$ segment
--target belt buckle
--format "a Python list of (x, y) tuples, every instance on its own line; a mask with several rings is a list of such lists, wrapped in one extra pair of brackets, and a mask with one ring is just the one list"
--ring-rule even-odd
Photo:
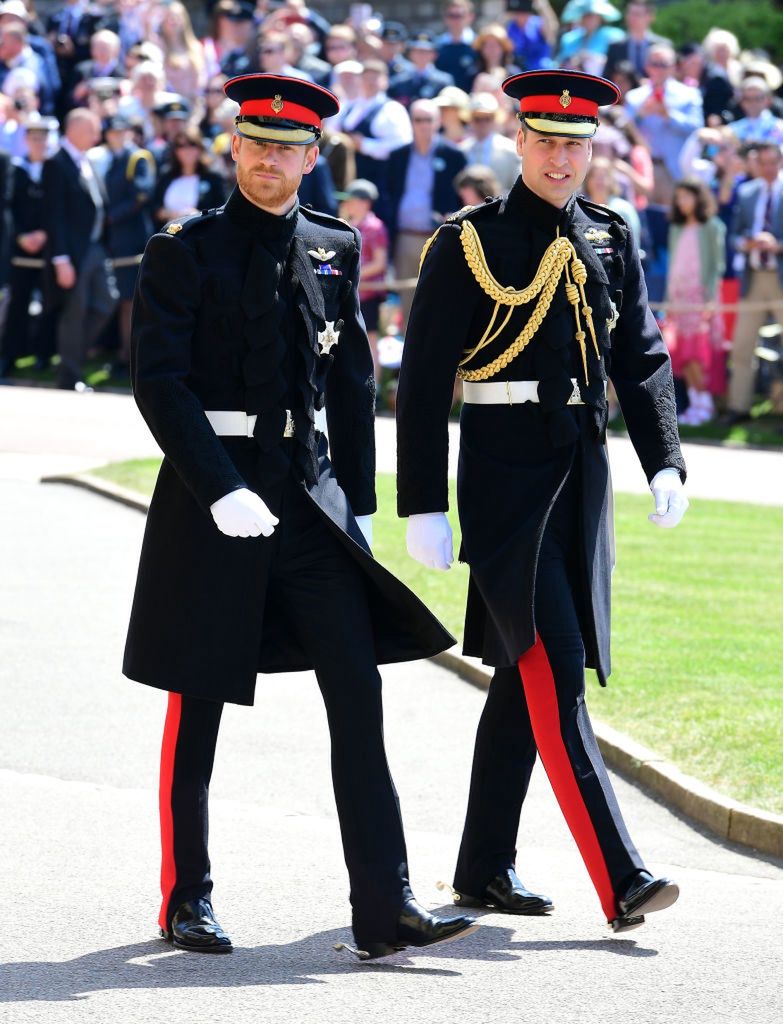
[(286, 420), (283, 435), (284, 438), (292, 438), (294, 435), (294, 422), (291, 410), (286, 409)]
[(575, 380), (573, 383), (573, 387), (572, 392), (568, 399), (566, 404), (569, 405), (582, 404), (582, 398), (578, 382)]

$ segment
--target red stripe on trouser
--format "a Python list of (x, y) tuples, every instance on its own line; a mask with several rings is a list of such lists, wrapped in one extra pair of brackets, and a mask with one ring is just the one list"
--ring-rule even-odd
[(159, 918), (160, 928), (168, 929), (167, 915), (170, 899), (176, 884), (176, 865), (174, 855), (174, 834), (172, 798), (176, 750), (181, 718), (182, 695), (170, 692), (162, 742), (159, 791), (159, 800), (162, 856), (161, 865), (161, 883), (162, 901)]
[(576, 778), (572, 764), (561, 733), (560, 715), (554, 678), (547, 654), (540, 638), (537, 634), (535, 644), (519, 659), (518, 663), (534, 737), (539, 754), (566, 822), (575, 840), (608, 921), (617, 917), (615, 896), (603, 853), (591, 818)]

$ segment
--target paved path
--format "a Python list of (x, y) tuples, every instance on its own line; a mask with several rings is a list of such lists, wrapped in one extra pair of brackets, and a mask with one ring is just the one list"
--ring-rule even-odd
[[(0, 478), (38, 479), (42, 474), (79, 471), (103, 462), (160, 454), (129, 395), (81, 394), (38, 388), (0, 387)], [(715, 446), (684, 445), (689, 471), (688, 491), (691, 497), (746, 501), (760, 504), (783, 505), (783, 452), (727, 449)], [(629, 441), (623, 438), (611, 438), (609, 445), (615, 489), (619, 491), (647, 493), (647, 484)], [(377, 422), (378, 469), (383, 472), (395, 472), (395, 436), (393, 419), (380, 416)], [(451, 424), (451, 474), (455, 473), (458, 444), (458, 426)]]
[[(256, 709), (227, 708), (213, 786), (212, 819), (216, 909), (238, 946), (234, 956), (212, 959), (171, 951), (154, 937), (157, 894), (156, 767), (165, 696), (121, 678), (119, 667), (144, 516), (76, 489), (0, 480), (0, 625), (3, 728), (0, 732), (0, 819), (3, 831), (3, 923), (0, 929), (0, 1020), (9, 1024), (140, 1024), (190, 1020), (292, 1024), (443, 1024), (454, 1021), (529, 1024), (682, 1024), (780, 1024), (783, 1014), (782, 977), (783, 868), (711, 841), (622, 781), (616, 781), (632, 834), (654, 869), (674, 874), (684, 889), (679, 905), (622, 939), (608, 936), (595, 898), (540, 767), (536, 769), (521, 828), (519, 862), (524, 879), (553, 897), (558, 909), (549, 919), (511, 919), (488, 913), (479, 932), (461, 942), (382, 964), (360, 966), (331, 945), (348, 937), (346, 883), (329, 780), (326, 717), (310, 674), (261, 677)], [(423, 903), (439, 904), (435, 880), (450, 877), (463, 814), (472, 742), (483, 694), (426, 662), (385, 670), (386, 731), (391, 762), (402, 801), (415, 888)]]

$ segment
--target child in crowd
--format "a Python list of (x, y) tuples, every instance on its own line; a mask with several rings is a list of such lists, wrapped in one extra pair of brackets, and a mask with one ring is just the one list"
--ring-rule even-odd
[(725, 226), (714, 214), (714, 201), (706, 185), (695, 179), (685, 179), (676, 183), (670, 215), (669, 242), (669, 267), (667, 285), (667, 301), (672, 308), (667, 314), (667, 339), (670, 346), (674, 375), (683, 379), (688, 391), (689, 405), (679, 418), (681, 423), (688, 425), (700, 425), (712, 419), (714, 414), (713, 398), (708, 389), (713, 354), (722, 348), (722, 324), (714, 306), (725, 265)]
[(345, 198), (341, 206), (341, 215), (359, 231), (362, 241), (359, 298), (372, 353), (376, 383), (379, 379), (379, 364), (377, 346), (380, 308), (386, 297), (385, 279), (387, 274), (389, 249), (388, 233), (384, 224), (372, 211), (373, 203), (378, 199), (378, 190), (372, 182), (364, 179), (356, 179), (348, 185)]

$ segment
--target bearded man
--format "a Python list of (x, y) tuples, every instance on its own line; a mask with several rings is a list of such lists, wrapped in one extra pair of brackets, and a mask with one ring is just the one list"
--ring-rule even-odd
[[(262, 74), (237, 77), (225, 85), (226, 94), (241, 105), (232, 142), (238, 184), (224, 207), (173, 221), (150, 240), (140, 269), (132, 328), (132, 377), (136, 402), (165, 455), (148, 516), (124, 662), (126, 676), (170, 692), (161, 759), (162, 902), (159, 920), (162, 935), (180, 949), (211, 953), (231, 952), (232, 942), (213, 915), (207, 836), (208, 791), (223, 703), (253, 704), (257, 673), (314, 669), (326, 706), (332, 742), (332, 774), (350, 884), (356, 952), (362, 960), (465, 935), (476, 926), (470, 916), (434, 917), (417, 904), (410, 889), (400, 810), (384, 751), (379, 664), (429, 657), (454, 642), (418, 599), (374, 560), (370, 551), (374, 490), (374, 384), (372, 359), (358, 303), (359, 235), (345, 222), (298, 206), (297, 188), (316, 163), (322, 118), (338, 112), (337, 99), (324, 88), (283, 76)], [(316, 414), (325, 409), (329, 444)]]

